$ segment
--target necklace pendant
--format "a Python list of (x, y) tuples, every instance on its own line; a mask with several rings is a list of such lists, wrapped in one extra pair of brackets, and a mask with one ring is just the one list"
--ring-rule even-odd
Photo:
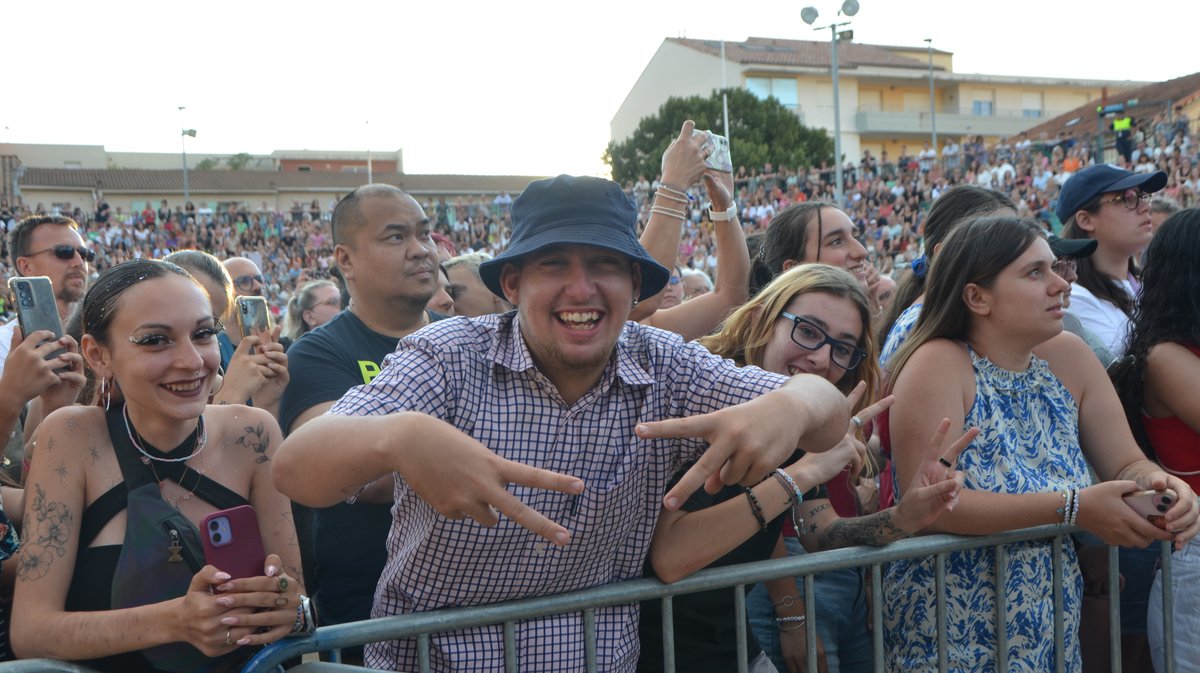
[(145, 465), (149, 465), (150, 463), (150, 457), (148, 456), (144, 456), (140, 457), (141, 462)]
[(171, 540), (167, 550), (169, 553), (168, 563), (179, 563), (184, 562), (180, 552), (182, 551), (182, 546), (180, 542), (179, 533), (175, 530), (169, 531)]

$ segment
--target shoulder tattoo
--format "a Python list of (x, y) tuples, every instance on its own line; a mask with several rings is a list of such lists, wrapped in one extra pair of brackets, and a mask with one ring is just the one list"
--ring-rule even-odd
[(256, 453), (255, 462), (260, 463), (267, 462), (269, 459), (265, 452), (268, 450), (270, 439), (270, 434), (264, 429), (264, 425), (260, 422), (255, 426), (245, 426), (243, 435), (236, 440), (235, 444), (247, 446), (251, 448)]

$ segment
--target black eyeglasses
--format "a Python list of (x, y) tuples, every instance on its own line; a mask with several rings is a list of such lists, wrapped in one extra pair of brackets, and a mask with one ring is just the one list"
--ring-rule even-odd
[(791, 338), (794, 343), (805, 350), (815, 351), (827, 344), (831, 346), (830, 356), (832, 361), (840, 367), (848, 371), (856, 368), (866, 356), (866, 352), (851, 343), (834, 339), (820, 327), (809, 320), (784, 311), (780, 316), (793, 322)]
[(249, 291), (253, 289), (255, 281), (256, 282), (261, 285), (266, 285), (262, 275), (244, 275), (236, 277), (233, 281), (234, 285), (239, 289), (245, 291)]
[(1136, 210), (1142, 202), (1148, 201), (1151, 196), (1149, 193), (1142, 192), (1136, 189), (1129, 189), (1114, 198), (1104, 199), (1099, 200), (1100, 205), (1109, 204), (1123, 204), (1126, 209), (1132, 211)]
[(73, 246), (66, 244), (61, 244), (43, 250), (27, 253), (29, 254), (24, 256), (34, 256), (48, 252), (52, 252), (59, 260), (72, 260), (77, 253), (85, 262), (93, 262), (95, 258), (95, 253), (83, 246)]

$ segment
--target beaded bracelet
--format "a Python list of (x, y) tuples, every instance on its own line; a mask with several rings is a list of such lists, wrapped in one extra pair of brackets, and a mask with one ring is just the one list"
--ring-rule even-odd
[(782, 483), (785, 490), (789, 495), (789, 499), (792, 503), (791, 510), (791, 514), (793, 526), (798, 536), (804, 533), (804, 518), (798, 514), (798, 506), (803, 500), (803, 492), (793, 478), (783, 468), (778, 468), (770, 474)]
[(1060, 517), (1061, 523), (1065, 524), (1067, 522), (1069, 515), (1069, 507), (1070, 509), (1068, 491), (1062, 491), (1060, 494), (1062, 498), (1062, 505), (1055, 510), (1057, 515)]
[[(781, 617), (777, 617), (776, 621), (779, 626), (780, 632), (789, 632), (803, 628), (806, 623), (806, 615), (797, 615), (799, 616)], [(789, 628), (784, 628), (784, 625), (790, 625)]]
[(1075, 526), (1080, 505), (1081, 495), (1077, 489), (1072, 489), (1072, 504), (1070, 517), (1067, 525)]
[(750, 488), (746, 488), (745, 490), (752, 512), (756, 519), (762, 531), (767, 530), (768, 525), (762, 509), (757, 497)]

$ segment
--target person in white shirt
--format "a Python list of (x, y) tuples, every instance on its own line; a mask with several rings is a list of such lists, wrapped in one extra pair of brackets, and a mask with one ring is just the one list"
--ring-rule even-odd
[(1108, 164), (1099, 164), (1080, 170), (1067, 180), (1060, 195), (1056, 211), (1060, 220), (1064, 222), (1064, 237), (1070, 239), (1094, 239), (1098, 241), (1096, 252), (1090, 257), (1078, 260), (1078, 279), (1072, 286), (1071, 312), (1086, 329), (1098, 337), (1116, 358), (1124, 354), (1132, 314), (1138, 292), (1140, 272), (1135, 260), (1149, 243), (1153, 232), (1148, 195), (1163, 189), (1168, 177), (1161, 171), (1149, 174), (1134, 173)]

